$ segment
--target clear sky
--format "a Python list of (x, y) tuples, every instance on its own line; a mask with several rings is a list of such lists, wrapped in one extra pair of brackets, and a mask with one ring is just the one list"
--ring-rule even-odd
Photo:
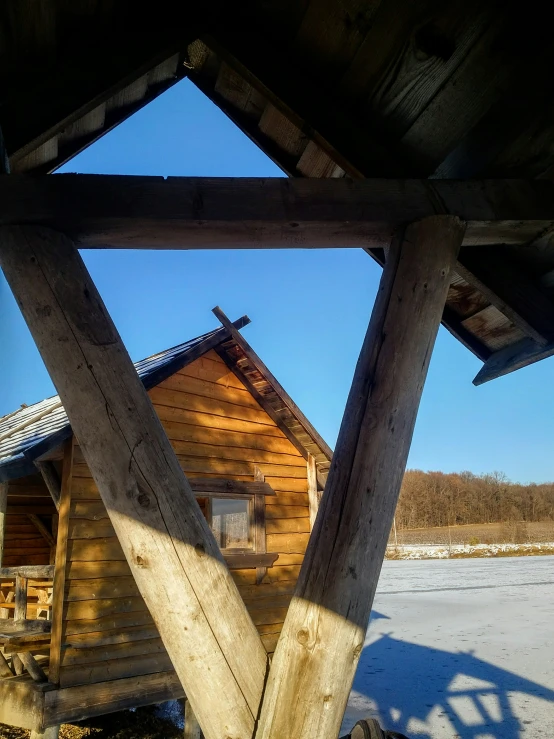
[[(134, 361), (219, 326), (210, 309), (218, 303), (232, 320), (247, 312), (253, 322), (242, 333), (324, 437), (334, 445), (357, 356), (374, 301), (381, 269), (361, 250), (334, 250), (218, 251), (84, 251), (83, 256)], [(513, 480), (538, 482), (554, 480), (553, 429), (554, 417), (553, 358), (476, 388), (471, 383), (481, 363), (441, 326), (425, 387), (408, 466), (429, 470), (486, 472), (500, 470)], [(70, 162), (63, 170), (85, 173), (128, 174), (176, 176), (283, 176), (279, 169), (190, 83), (184, 80)], [(0, 415), (11, 411), (24, 402), (29, 404), (56, 392), (5, 282), (0, 276)]]

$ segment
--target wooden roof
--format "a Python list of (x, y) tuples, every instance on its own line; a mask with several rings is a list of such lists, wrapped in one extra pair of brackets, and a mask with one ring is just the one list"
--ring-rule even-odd
[[(547, 13), (537, 3), (524, 13), (520, 4), (483, 0), (424, 0), (410, 4), (396, 0), (269, 0), (236, 4), (206, 2), (200, 8), (170, 1), (160, 2), (143, 17), (130, 2), (45, 0), (34, 5), (5, 4), (0, 11), (0, 46), (3, 64), (0, 120), (13, 172), (50, 172), (179, 79), (187, 76), (291, 177), (550, 178), (554, 167), (552, 95), (554, 50)], [(500, 243), (485, 251), (462, 250), (442, 323), (486, 364), (476, 379), (477, 383), (554, 354), (554, 223), (542, 227), (523, 244)], [(377, 261), (383, 261), (382, 250), (366, 249)]]
[[(156, 386), (175, 373), (211, 350), (215, 350), (245, 385), (262, 407), (305, 458), (310, 454), (315, 458), (319, 485), (324, 487), (332, 456), (332, 451), (259, 357), (245, 341), (238, 330), (251, 322), (246, 315), (232, 324), (236, 332), (234, 336), (223, 326), (134, 363), (135, 367), (146, 389)], [(28, 406), (24, 404), (18, 409), (0, 418), (0, 482), (36, 473), (35, 460), (48, 458), (72, 434), (70, 422), (58, 395)]]

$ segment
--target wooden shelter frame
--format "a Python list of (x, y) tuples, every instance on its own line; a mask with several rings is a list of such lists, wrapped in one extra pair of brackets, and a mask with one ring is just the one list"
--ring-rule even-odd
[[(554, 184), (546, 182), (350, 181), (342, 180), (217, 180), (68, 176), (35, 178), (16, 175), (1, 178), (0, 263), (64, 405), (139, 588), (207, 739), (336, 739), (363, 642), (423, 388), (452, 273), (464, 253), (506, 240), (521, 244), (554, 222)], [(262, 644), (196, 500), (111, 319), (78, 252), (78, 247), (183, 248), (371, 247), (383, 248), (384, 271), (348, 400), (331, 468), (296, 590), (270, 667)], [(500, 371), (512, 371), (525, 360), (513, 356)]]

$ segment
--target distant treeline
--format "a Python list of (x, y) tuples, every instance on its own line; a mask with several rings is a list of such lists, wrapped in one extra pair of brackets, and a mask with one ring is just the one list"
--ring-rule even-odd
[(396, 524), (398, 528), (423, 528), (439, 526), (520, 521), (554, 521), (554, 483), (524, 485), (510, 482), (504, 474), (497, 472), (479, 476), (466, 472), (457, 473), (425, 472), (418, 470), (408, 470), (405, 475), (396, 514)]

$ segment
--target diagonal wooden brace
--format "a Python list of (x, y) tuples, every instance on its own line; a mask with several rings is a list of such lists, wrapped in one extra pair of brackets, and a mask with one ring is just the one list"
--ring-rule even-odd
[(324, 494), (297, 585), (273, 659), (263, 702), (257, 739), (336, 739), (364, 641), (371, 608), (403, 476), (419, 404), (454, 265), (466, 226), (454, 216), (433, 216), (411, 225), (390, 248), (369, 327), (359, 358)]
[(73, 243), (65, 236), (46, 228), (13, 226), (0, 229), (0, 262), (58, 392), (109, 514), (134, 577), (159, 630), (165, 646), (207, 739), (252, 739), (267, 669), (267, 654), (152, 405), (110, 317)]

